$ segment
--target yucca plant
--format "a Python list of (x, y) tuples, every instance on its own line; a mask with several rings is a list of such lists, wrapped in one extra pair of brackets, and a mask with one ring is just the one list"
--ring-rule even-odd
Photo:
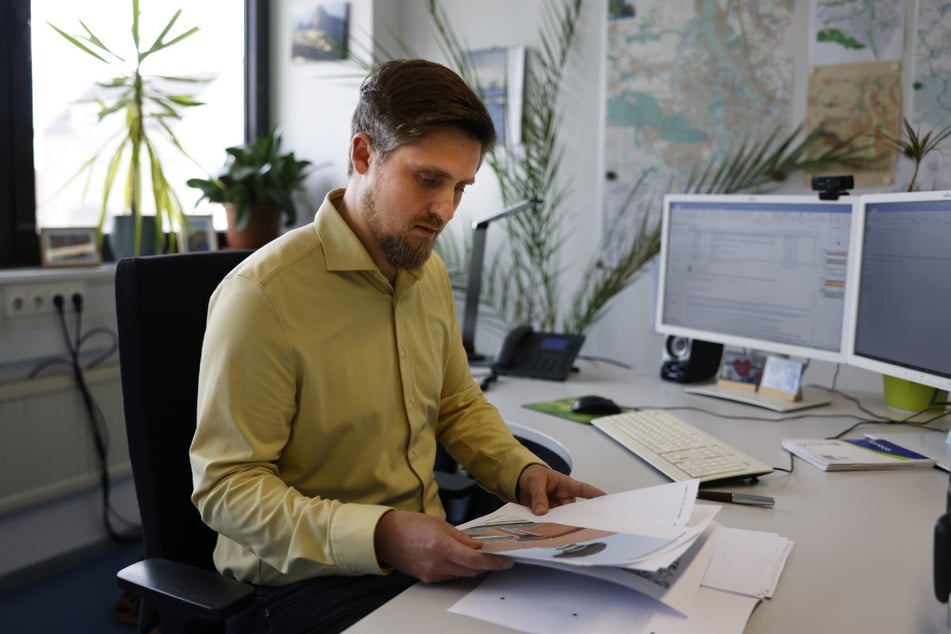
[(913, 162), (913, 173), (907, 188), (908, 192), (915, 191), (917, 179), (922, 161), (929, 153), (937, 148), (939, 144), (951, 135), (951, 123), (938, 131), (932, 130), (921, 136), (908, 120), (903, 118), (903, 126), (906, 139), (901, 136), (894, 137), (886, 134), (885, 137), (887, 141), (893, 148)]
[(87, 175), (84, 192), (88, 190), (96, 165), (102, 160), (106, 163), (101, 199), (98, 229), (100, 238), (109, 212), (110, 197), (117, 182), (124, 186), (122, 212), (135, 217), (135, 255), (142, 251), (142, 200), (146, 186), (144, 176), (148, 174), (156, 213), (154, 218), (156, 243), (153, 250), (158, 250), (163, 231), (163, 217), (174, 228), (183, 222), (182, 205), (166, 177), (157, 143), (160, 139), (174, 147), (186, 157), (191, 158), (176, 138), (170, 123), (181, 119), (185, 109), (204, 104), (178, 89), (209, 81), (205, 78), (189, 77), (151, 76), (142, 73), (143, 63), (155, 54), (193, 35), (199, 30), (197, 26), (175, 35), (170, 34), (183, 10), (177, 10), (149, 47), (143, 48), (140, 36), (139, 0), (131, 0), (131, 31), (135, 55), (131, 68), (127, 68), (127, 61), (108, 46), (81, 20), (83, 34), (73, 35), (54, 25), (49, 25), (81, 51), (118, 70), (114, 78), (96, 84), (109, 97), (87, 100), (98, 107), (98, 121), (122, 119), (122, 123), (81, 166), (74, 176)]

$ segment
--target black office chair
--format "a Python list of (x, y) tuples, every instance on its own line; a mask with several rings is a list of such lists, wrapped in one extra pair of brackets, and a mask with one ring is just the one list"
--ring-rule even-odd
[(163, 634), (223, 632), (223, 620), (246, 606), (253, 598), (253, 587), (218, 574), (211, 558), (218, 535), (203, 523), (190, 499), (192, 484), (188, 450), (194, 433), (199, 362), (209, 297), (222, 278), (251, 252), (247, 251), (223, 251), (128, 258), (117, 263), (115, 285), (121, 378), (129, 450), (143, 530), (144, 559), (118, 572), (119, 587), (142, 598), (138, 632), (147, 633), (158, 623)]
[[(222, 632), (224, 619), (245, 607), (253, 598), (253, 587), (218, 574), (211, 561), (217, 534), (205, 525), (190, 500), (192, 484), (188, 451), (196, 423), (198, 371), (209, 297), (223, 277), (251, 252), (247, 251), (224, 251), (126, 258), (118, 262), (115, 282), (121, 377), (130, 458), (143, 528), (144, 559), (119, 571), (117, 579), (121, 588), (141, 598), (139, 632), (148, 632), (158, 623), (163, 634)], [(457, 522), (480, 515), (501, 503), (482, 490), (441, 450), (436, 475), (444, 507), (456, 510)], [(567, 465), (553, 454), (548, 460), (567, 472)]]

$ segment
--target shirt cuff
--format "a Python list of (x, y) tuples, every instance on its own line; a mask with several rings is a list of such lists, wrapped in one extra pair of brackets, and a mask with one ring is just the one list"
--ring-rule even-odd
[(374, 544), (374, 537), (377, 524), (382, 515), (393, 509), (385, 506), (361, 504), (343, 504), (335, 515), (330, 528), (330, 542), (335, 563), (343, 574), (385, 574), (377, 561)]

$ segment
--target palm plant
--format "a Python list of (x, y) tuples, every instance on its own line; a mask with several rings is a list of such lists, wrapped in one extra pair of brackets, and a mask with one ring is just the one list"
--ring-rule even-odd
[[(562, 0), (559, 8), (553, 0), (543, 10), (537, 59), (527, 66), (522, 121), (522, 147), (498, 147), (486, 160), (498, 178), (505, 205), (529, 198), (541, 198), (545, 203), (504, 221), (508, 234), (508, 244), (487, 267), (482, 299), (496, 314), (496, 321), (505, 324), (530, 323), (542, 329), (558, 329), (571, 333), (583, 333), (601, 317), (612, 299), (637, 279), (660, 248), (659, 200), (648, 193), (643, 177), (632, 186), (610, 231), (605, 232), (605, 251), (614, 254), (610, 262), (596, 256), (583, 273), (584, 283), (573, 294), (567, 313), (562, 313), (559, 300), (562, 272), (558, 257), (565, 238), (566, 213), (563, 206), (570, 185), (560, 179), (564, 149), (557, 136), (562, 121), (556, 106), (582, 7), (581, 0)], [(670, 182), (670, 190), (691, 193), (729, 193), (764, 190), (787, 179), (793, 173), (822, 167), (863, 165), (865, 148), (855, 146), (855, 138), (831, 143), (820, 128), (804, 136), (800, 127), (785, 136), (779, 128), (762, 141), (749, 141), (723, 152), (689, 174), (683, 183)], [(436, 0), (429, 0), (428, 7), (444, 52), (461, 76), (478, 91), (482, 91), (464, 42), (456, 34)], [(461, 273), (467, 261), (458, 247), (447, 249), (444, 242), (441, 252), (455, 282), (465, 280)]]
[(951, 135), (951, 123), (938, 131), (931, 130), (921, 137), (916, 129), (912, 127), (908, 120), (903, 118), (903, 125), (906, 139), (896, 136), (885, 135), (886, 140), (892, 145), (894, 149), (913, 162), (913, 173), (907, 188), (908, 193), (914, 191), (921, 164), (926, 155), (935, 149), (943, 141)]
[(182, 207), (178, 197), (168, 181), (161, 161), (158, 141), (160, 137), (190, 159), (169, 124), (182, 118), (183, 109), (203, 105), (191, 96), (178, 91), (170, 91), (166, 86), (194, 85), (209, 80), (191, 77), (147, 76), (142, 73), (143, 63), (155, 54), (189, 37), (198, 31), (198, 27), (193, 27), (175, 36), (169, 36), (182, 11), (177, 10), (150, 46), (143, 49), (140, 35), (139, 0), (131, 0), (132, 18), (131, 31), (135, 53), (134, 66), (129, 70), (121, 68), (126, 61), (98, 37), (83, 21), (79, 22), (85, 34), (73, 36), (53, 24), (49, 25), (76, 47), (99, 61), (119, 69), (119, 73), (110, 80), (96, 84), (111, 97), (88, 100), (98, 107), (98, 122), (120, 115), (124, 123), (80, 166), (73, 179), (86, 172), (85, 193), (88, 189), (96, 164), (102, 159), (106, 162), (98, 227), (100, 239), (109, 208), (110, 195), (117, 181), (124, 184), (123, 211), (135, 218), (135, 254), (141, 252), (143, 183), (145, 172), (149, 174), (155, 210), (156, 248), (163, 233), (163, 217), (174, 227), (183, 221)]

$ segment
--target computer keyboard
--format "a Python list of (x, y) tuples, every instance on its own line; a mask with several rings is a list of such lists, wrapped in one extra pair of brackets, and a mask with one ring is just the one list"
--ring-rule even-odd
[(591, 421), (592, 425), (674, 481), (678, 481), (696, 478), (702, 482), (757, 476), (773, 472), (772, 468), (665, 410), (638, 410), (597, 418)]

